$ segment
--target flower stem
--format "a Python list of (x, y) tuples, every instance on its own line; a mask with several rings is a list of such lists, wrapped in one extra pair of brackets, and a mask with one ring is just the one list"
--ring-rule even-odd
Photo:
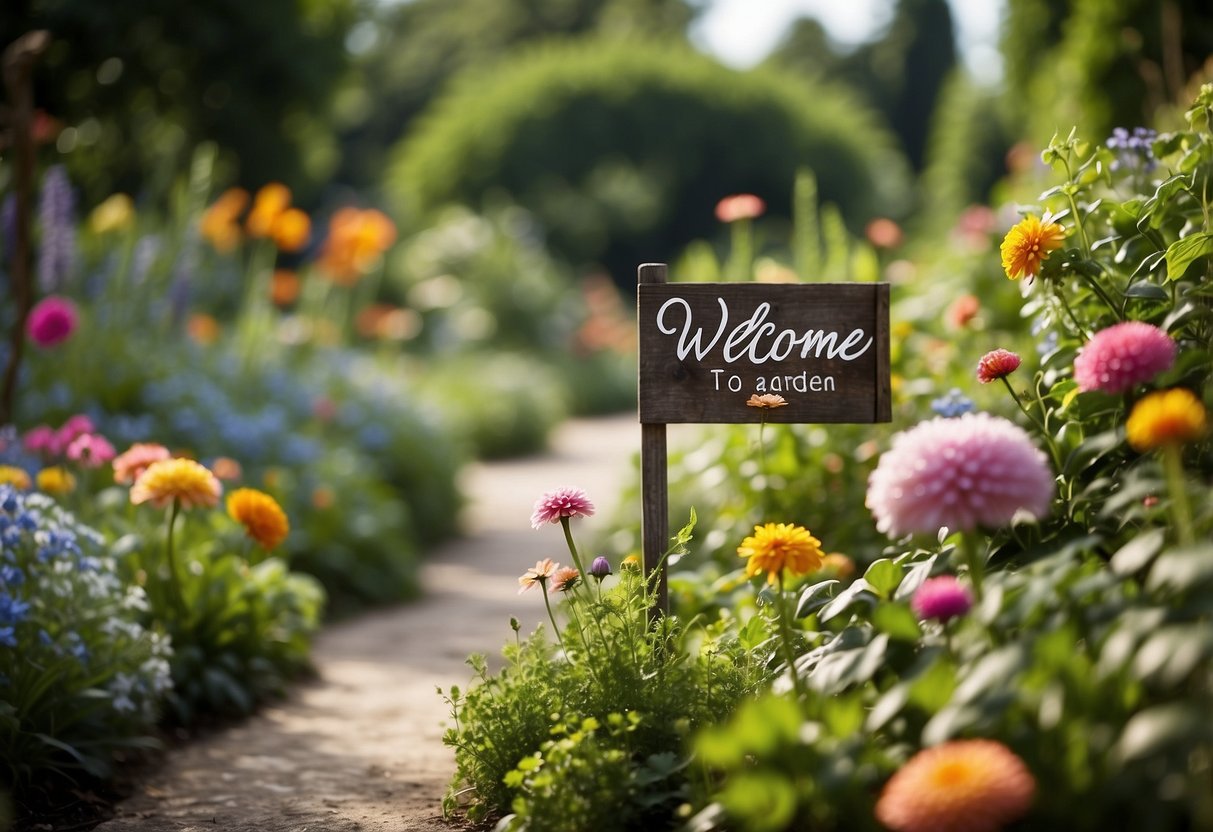
[(166, 558), (169, 575), (169, 580), (173, 602), (181, 612), (186, 612), (186, 607), (180, 579), (177, 569), (174, 548), (174, 528), (176, 519), (179, 512), (179, 502), (175, 497), (169, 511), (169, 516), (167, 524), (166, 545)]
[(963, 559), (968, 567), (969, 574), (973, 587), (975, 600), (980, 602), (983, 596), (982, 582), (984, 563), (979, 554), (977, 545), (971, 532), (961, 532), (959, 547)]
[(1059, 451), (1055, 445), (1052, 437), (1043, 423), (1035, 417), (1016, 392), (1006, 376), (1001, 376), (1001, 380), (1020, 409), (1036, 428), (1046, 442), (1056, 467), (1059, 472), (1062, 466)]
[(586, 583), (587, 579), (587, 573), (583, 566), (580, 556), (571, 532), (570, 518), (561, 516), (560, 520), (567, 546), (580, 577), (579, 583), (582, 587), (588, 599), (592, 600), (592, 595), (591, 591)]
[(777, 586), (777, 611), (780, 634), (780, 639), (786, 661), (798, 702), (805, 698), (805, 692), (795, 665), (795, 654), (793, 649), (790, 623), (786, 604), (784, 575), (781, 570)]
[(551, 607), (546, 586), (546, 582), (540, 581), (539, 586), (544, 599), (546, 609), (557, 641), (565, 655), (572, 659), (564, 645), (562, 637)]
[(1191, 510), (1188, 500), (1180, 446), (1174, 443), (1169, 443), (1163, 447), (1163, 458), (1170, 496), (1170, 507), (1173, 519), (1177, 529), (1180, 544), (1186, 546), (1192, 545), (1195, 541)]

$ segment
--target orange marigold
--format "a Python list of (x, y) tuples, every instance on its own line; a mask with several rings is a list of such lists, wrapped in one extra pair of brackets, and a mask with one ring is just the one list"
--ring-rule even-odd
[(265, 549), (270, 550), (279, 545), (286, 537), (289, 531), (289, 523), (285, 514), (275, 499), (264, 492), (250, 488), (240, 488), (230, 493), (226, 501), (227, 512), (230, 517), (244, 526), (249, 537)]
[(746, 574), (751, 577), (766, 571), (768, 583), (777, 583), (785, 569), (793, 575), (804, 574), (821, 568), (823, 559), (820, 541), (800, 525), (768, 523), (762, 526), (755, 526), (754, 534), (746, 538), (738, 548), (738, 555), (748, 559)]
[(274, 220), (270, 230), (270, 235), (279, 249), (285, 252), (292, 253), (300, 251), (310, 240), (311, 226), (310, 220), (307, 214), (298, 208), (286, 208)]
[(1126, 423), (1126, 433), (1129, 444), (1137, 451), (1144, 452), (1167, 445), (1176, 445), (1201, 439), (1207, 431), (1207, 414), (1203, 403), (1189, 389), (1175, 388), (1169, 390), (1153, 392), (1145, 396), (1135, 404)]
[(221, 492), (221, 483), (210, 470), (196, 461), (188, 458), (175, 458), (151, 463), (138, 477), (131, 488), (130, 501), (136, 505), (147, 502), (158, 508), (164, 508), (176, 501), (184, 509), (196, 507), (213, 507), (217, 505)]
[(266, 238), (271, 237), (275, 223), (288, 208), (291, 200), (291, 190), (282, 183), (271, 182), (259, 189), (255, 197), (245, 225), (248, 233), (251, 237)]
[(1051, 253), (1062, 245), (1066, 231), (1061, 225), (1051, 221), (1047, 215), (1042, 219), (1032, 215), (1028, 215), (1008, 231), (1000, 248), (1003, 268), (1008, 278), (1013, 280), (1023, 277), (1033, 278), (1038, 274), (1043, 263)]
[(396, 228), (387, 216), (374, 209), (363, 210), (353, 207), (345, 207), (338, 210), (330, 220), (329, 233), (318, 262), (321, 268), (325, 271), (339, 284), (351, 285), (378, 263), (381, 256), (396, 239)]
[(894, 832), (996, 832), (1026, 812), (1036, 791), (1034, 778), (1021, 759), (1001, 743), (986, 739), (952, 741), (919, 751), (887, 782), (875, 807), (876, 818)]
[(223, 253), (230, 252), (241, 240), (241, 232), (237, 219), (248, 203), (249, 193), (242, 188), (231, 188), (224, 192), (202, 215), (200, 225), (200, 234), (217, 250)]

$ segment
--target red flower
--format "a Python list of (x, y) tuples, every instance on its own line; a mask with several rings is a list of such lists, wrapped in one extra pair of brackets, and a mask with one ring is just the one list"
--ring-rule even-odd
[(985, 354), (979, 361), (977, 372), (977, 378), (979, 382), (984, 384), (1005, 378), (1017, 369), (1021, 363), (1020, 357), (1015, 353), (1000, 348)]

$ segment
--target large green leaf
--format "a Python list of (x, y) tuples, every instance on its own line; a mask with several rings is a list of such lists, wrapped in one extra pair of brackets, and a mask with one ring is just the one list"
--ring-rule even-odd
[(1213, 254), (1213, 233), (1200, 232), (1181, 239), (1172, 244), (1168, 247), (1166, 255), (1167, 267), (1167, 281), (1172, 281), (1182, 277), (1192, 262), (1200, 257)]

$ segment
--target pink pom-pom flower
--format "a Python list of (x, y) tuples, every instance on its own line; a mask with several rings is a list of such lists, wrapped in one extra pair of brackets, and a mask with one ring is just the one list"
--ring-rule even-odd
[(1002, 348), (986, 353), (979, 361), (977, 372), (977, 378), (979, 382), (985, 384), (1005, 378), (1015, 371), (1021, 364), (1020, 355)]
[(27, 323), (27, 332), (34, 343), (41, 347), (52, 347), (68, 339), (75, 330), (78, 323), (79, 315), (75, 304), (67, 298), (51, 295), (38, 302), (30, 311)]
[(1136, 385), (1149, 381), (1172, 366), (1177, 352), (1177, 345), (1161, 328), (1139, 321), (1127, 321), (1104, 329), (1097, 333), (1083, 346), (1074, 362), (1074, 378), (1081, 391), (1097, 390), (1113, 394), (1122, 393)]
[(582, 489), (567, 487), (545, 493), (535, 504), (530, 523), (534, 529), (539, 529), (549, 523), (558, 523), (564, 518), (583, 516), (588, 517), (594, 514), (594, 505)]
[(936, 418), (897, 434), (869, 478), (866, 503), (876, 519), (878, 529), (894, 538), (909, 533), (935, 534), (943, 526), (953, 531), (971, 531), (980, 526), (992, 528), (1006, 524), (1021, 509), (1038, 518), (1047, 514), (1053, 493), (1053, 478), (1045, 457), (1022, 429), (1008, 420), (985, 413), (967, 413), (957, 418)]
[(972, 608), (973, 598), (969, 590), (953, 576), (945, 575), (926, 580), (914, 593), (911, 603), (913, 609), (920, 619), (946, 621), (952, 618), (964, 615)]

